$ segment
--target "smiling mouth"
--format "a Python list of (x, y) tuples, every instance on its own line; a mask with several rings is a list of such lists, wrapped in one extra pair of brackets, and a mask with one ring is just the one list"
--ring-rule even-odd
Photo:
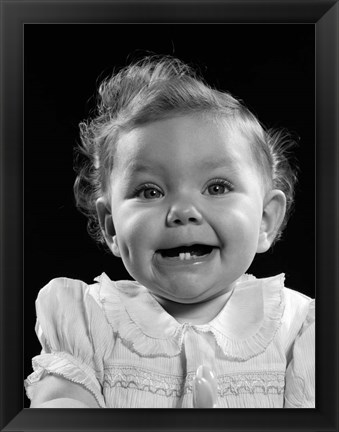
[(174, 248), (166, 249), (161, 249), (157, 251), (161, 256), (162, 258), (167, 259), (179, 260), (182, 261), (196, 259), (208, 256), (212, 251), (216, 247), (207, 245), (199, 244), (194, 244), (189, 246), (183, 246)]

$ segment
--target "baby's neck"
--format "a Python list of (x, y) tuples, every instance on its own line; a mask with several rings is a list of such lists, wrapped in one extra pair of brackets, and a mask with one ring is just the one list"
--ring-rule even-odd
[(156, 297), (157, 300), (166, 311), (169, 314), (180, 323), (189, 323), (195, 325), (207, 324), (217, 316), (228, 300), (232, 292), (227, 292), (217, 297), (203, 302), (190, 304), (181, 303), (177, 303), (167, 299)]

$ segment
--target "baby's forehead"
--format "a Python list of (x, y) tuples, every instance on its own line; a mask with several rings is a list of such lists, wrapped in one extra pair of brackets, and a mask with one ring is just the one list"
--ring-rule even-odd
[(191, 115), (180, 115), (163, 118), (155, 121), (133, 127), (121, 134), (117, 147), (117, 159), (126, 163), (133, 161), (148, 160), (155, 163), (158, 161), (165, 165), (170, 164), (173, 160), (177, 161), (181, 158), (188, 162), (205, 162), (204, 167), (216, 165), (221, 160), (227, 165), (238, 165), (244, 160), (249, 160), (251, 164), (255, 163), (255, 152), (253, 148), (257, 143), (252, 140), (250, 135), (245, 133), (234, 121), (229, 121), (219, 117), (203, 114)]
[(156, 120), (134, 125), (121, 131), (117, 142), (123, 142), (119, 147), (120, 152), (130, 151), (130, 146), (125, 144), (133, 142), (133, 146), (138, 150), (147, 152), (152, 147), (156, 148), (166, 142), (166, 147), (173, 147), (180, 149), (177, 144), (179, 140), (185, 144), (189, 143), (195, 152), (204, 151), (204, 146), (200, 145), (203, 138), (205, 141), (205, 147), (209, 146), (217, 140), (219, 142), (223, 141), (226, 145), (221, 148), (224, 152), (231, 149), (230, 143), (234, 141), (234, 148), (237, 148), (237, 141), (248, 140), (247, 136), (242, 133), (241, 129), (237, 127), (230, 122), (224, 121), (209, 114), (201, 113), (191, 114), (173, 115), (162, 117)]
[(125, 127), (122, 128), (119, 135), (119, 139), (125, 140), (126, 136), (135, 137), (145, 136), (150, 137), (161, 138), (163, 134), (169, 131), (174, 139), (178, 136), (175, 133), (176, 130), (182, 131), (187, 135), (194, 136), (203, 133), (211, 133), (215, 137), (216, 133), (224, 137), (226, 143), (235, 136), (246, 139), (250, 142), (252, 138), (250, 131), (244, 129), (236, 118), (225, 117), (219, 114), (207, 112), (185, 113), (170, 113), (167, 115), (163, 115), (151, 121), (135, 124), (131, 122)]

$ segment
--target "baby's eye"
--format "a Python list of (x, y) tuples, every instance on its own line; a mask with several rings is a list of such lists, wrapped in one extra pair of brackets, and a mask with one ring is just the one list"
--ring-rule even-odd
[(227, 193), (232, 190), (232, 186), (228, 181), (220, 179), (215, 179), (217, 180), (212, 180), (208, 185), (206, 189), (206, 192), (210, 195), (223, 195)]
[(136, 196), (143, 199), (149, 200), (161, 198), (163, 195), (162, 191), (158, 188), (154, 186), (152, 186), (144, 185), (136, 191)]

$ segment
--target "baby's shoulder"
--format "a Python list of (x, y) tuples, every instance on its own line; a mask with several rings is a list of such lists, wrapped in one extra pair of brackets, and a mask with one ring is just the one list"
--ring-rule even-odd
[(95, 353), (99, 357), (104, 354), (109, 356), (114, 344), (115, 339), (111, 327), (108, 323), (102, 308), (95, 300), (90, 292), (97, 289), (98, 282), (89, 285), (81, 280), (60, 277), (51, 280), (39, 292), (36, 302), (36, 332), (46, 352), (66, 352), (88, 363)]
[(284, 308), (283, 319), (284, 327), (292, 331), (299, 331), (305, 329), (311, 325), (314, 325), (315, 319), (315, 300), (308, 296), (302, 293), (292, 289), (284, 287), (283, 291), (284, 297)]
[(96, 282), (89, 284), (81, 280), (64, 277), (57, 277), (49, 281), (39, 292), (36, 301), (37, 309), (49, 310), (52, 315), (56, 311), (60, 312), (61, 308), (66, 308), (63, 310), (73, 310), (74, 313), (80, 313), (89, 308), (92, 309), (95, 303), (101, 310), (100, 295), (100, 284)]
[(38, 301), (43, 301), (46, 299), (50, 301), (54, 300), (63, 302), (72, 299), (77, 300), (83, 299), (85, 294), (88, 289), (88, 285), (84, 282), (80, 280), (72, 279), (64, 277), (58, 277), (51, 280), (42, 288), (40, 290), (37, 297)]
[(294, 311), (298, 313), (302, 310), (307, 310), (312, 306), (314, 305), (315, 301), (315, 300), (308, 296), (300, 292), (290, 288), (284, 287), (283, 290), (283, 294), (285, 303), (285, 307), (289, 310)]

